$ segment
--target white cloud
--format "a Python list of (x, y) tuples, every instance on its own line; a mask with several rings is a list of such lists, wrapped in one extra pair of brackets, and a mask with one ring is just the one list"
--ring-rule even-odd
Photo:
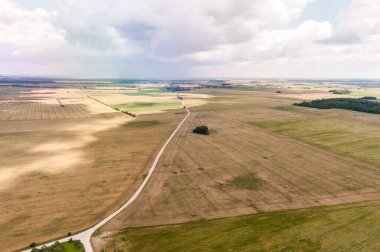
[(54, 13), (50, 13), (40, 8), (38, 8), (33, 11), (26, 11), (20, 8), (18, 5), (2, 0), (0, 3), (0, 43), (8, 46), (17, 50), (18, 54), (26, 53), (41, 52), (61, 45), (64, 41), (65, 32), (63, 30), (56, 27), (51, 23), (54, 19)]
[[(329, 23), (309, 20), (294, 28), (288, 28), (289, 23), (301, 15), (307, 4), (316, 0), (221, 0), (213, 1), (195, 0), (191, 1), (173, 0), (144, 0), (140, 1), (124, 0), (105, 1), (97, 0), (49, 0), (34, 10), (27, 10), (9, 0), (0, 0), (0, 68), (8, 72), (21, 74), (26, 71), (37, 74), (79, 75), (83, 77), (168, 77), (237, 76), (249, 77), (262, 76), (322, 77), (344, 77), (345, 73), (352, 75), (375, 76), (373, 65), (378, 63), (380, 20), (377, 15), (380, 7), (375, 0), (354, 0), (339, 30), (334, 31)], [(336, 66), (337, 72), (331, 71)]]

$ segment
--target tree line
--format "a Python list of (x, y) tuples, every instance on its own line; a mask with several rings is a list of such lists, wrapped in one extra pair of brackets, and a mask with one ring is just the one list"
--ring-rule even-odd
[(310, 101), (306, 101), (299, 103), (293, 105), (322, 109), (341, 109), (357, 111), (369, 113), (380, 114), (380, 103), (373, 101), (365, 99), (345, 98), (333, 98), (329, 99), (321, 99)]

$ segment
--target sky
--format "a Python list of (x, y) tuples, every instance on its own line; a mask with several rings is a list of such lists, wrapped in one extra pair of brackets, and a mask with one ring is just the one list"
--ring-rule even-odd
[(0, 0), (0, 74), (90, 78), (173, 79), (218, 78), (309, 78), (313, 79), (334, 78), (367, 78), (380, 79), (380, 2), (376, 0), (215, 0), (211, 1), (197, 0), (115, 0), (111, 1), (95, 0)]

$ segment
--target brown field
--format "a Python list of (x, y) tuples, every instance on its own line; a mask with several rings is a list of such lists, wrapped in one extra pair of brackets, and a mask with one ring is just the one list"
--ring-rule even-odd
[(100, 221), (126, 201), (131, 193), (139, 186), (151, 161), (161, 144), (184, 116), (183, 111), (170, 110), (160, 114), (142, 115), (135, 119), (88, 98), (81, 90), (53, 90), (38, 90), (27, 94), (8, 96), (9, 100), (1, 100), (0, 105), (1, 116), (0, 131), (1, 156), (0, 163), (0, 251), (12, 251), (27, 246), (33, 242), (41, 242), (84, 229)]
[[(343, 123), (347, 123), (351, 118), (361, 118), (358, 122), (365, 131), (356, 133), (364, 135), (372, 125), (380, 123), (380, 118), (373, 115), (359, 115), (355, 112), (341, 111), (307, 111), (303, 109), (288, 107), (298, 99), (275, 94), (273, 90), (251, 92), (231, 91), (214, 91), (208, 92), (216, 96), (208, 104), (193, 108), (193, 114), (169, 147), (143, 193), (132, 206), (107, 224), (93, 241), (99, 251), (102, 243), (101, 236), (108, 236), (110, 232), (121, 230), (127, 227), (153, 226), (187, 222), (205, 218), (209, 219), (288, 209), (294, 209), (380, 199), (380, 171), (376, 164), (372, 165), (353, 158), (342, 156), (274, 132), (256, 126), (254, 122), (296, 118), (301, 118), (312, 113), (316, 116), (347, 118)], [(191, 132), (194, 126), (203, 124), (208, 125), (212, 133), (208, 136), (196, 135)], [(310, 92), (305, 91), (305, 97)]]

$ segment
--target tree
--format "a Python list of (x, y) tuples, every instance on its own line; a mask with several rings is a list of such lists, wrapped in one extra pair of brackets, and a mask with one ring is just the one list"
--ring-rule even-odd
[(193, 131), (193, 133), (201, 134), (205, 135), (209, 135), (209, 130), (207, 126), (203, 125), (201, 126), (196, 126), (196, 127)]

